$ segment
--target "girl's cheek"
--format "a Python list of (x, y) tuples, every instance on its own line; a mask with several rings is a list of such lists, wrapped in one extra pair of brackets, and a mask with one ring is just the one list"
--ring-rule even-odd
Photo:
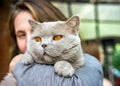
[(26, 39), (22, 39), (24, 40), (17, 40), (18, 47), (23, 54), (25, 52), (27, 47), (27, 43)]

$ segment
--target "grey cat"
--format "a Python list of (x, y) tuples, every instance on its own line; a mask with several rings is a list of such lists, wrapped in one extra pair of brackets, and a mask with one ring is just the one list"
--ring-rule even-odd
[[(31, 64), (34, 62), (42, 64), (54, 64), (54, 68), (56, 73), (61, 76), (67, 77), (71, 77), (74, 73), (76, 69), (80, 68), (84, 63), (83, 51), (82, 50), (81, 43), (80, 43), (81, 41), (78, 34), (79, 22), (79, 17), (77, 16), (73, 16), (66, 21), (45, 22), (44, 23), (36, 22), (38, 21), (29, 20), (29, 22), (33, 30), (32, 34), (29, 36), (28, 41), (27, 49), (22, 59), (22, 63), (27, 64)], [(0, 86), (16, 86), (17, 81), (15, 79), (13, 75), (9, 73), (6, 77), (1, 83)], [(12, 77), (14, 85), (6, 84), (4, 83), (12, 83), (12, 80), (9, 79)]]

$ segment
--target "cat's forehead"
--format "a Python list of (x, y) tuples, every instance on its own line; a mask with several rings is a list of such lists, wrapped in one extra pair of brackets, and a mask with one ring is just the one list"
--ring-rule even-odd
[(52, 35), (56, 33), (60, 32), (60, 28), (63, 24), (64, 25), (65, 22), (61, 21), (57, 21), (55, 22), (47, 22), (41, 23), (41, 25), (36, 27), (35, 32), (34, 30), (33, 35), (47, 36)]
[(63, 21), (57, 21), (53, 22), (47, 22), (41, 23), (43, 24), (41, 25), (47, 29), (48, 28), (52, 28), (61, 24), (65, 24), (64, 23)]
[(65, 22), (61, 21), (56, 21), (58, 22), (44, 22), (42, 25), (41, 30), (46, 32), (51, 33), (56, 32), (54, 31), (58, 30), (60, 31), (60, 27), (61, 29), (63, 25), (64, 27)]

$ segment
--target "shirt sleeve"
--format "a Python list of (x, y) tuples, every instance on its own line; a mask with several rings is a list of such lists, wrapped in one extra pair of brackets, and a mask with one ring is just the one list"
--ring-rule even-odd
[(14, 74), (17, 80), (18, 85), (16, 86), (104, 86), (102, 85), (103, 83), (103, 74), (102, 67), (99, 61), (94, 57), (90, 55), (86, 54), (84, 54), (85, 60), (85, 65), (82, 67), (76, 70), (75, 74), (71, 77), (62, 77), (56, 74), (54, 71), (53, 65), (38, 64), (36, 63), (28, 65), (25, 65), (21, 63), (21, 61), (17, 64), (14, 70)]

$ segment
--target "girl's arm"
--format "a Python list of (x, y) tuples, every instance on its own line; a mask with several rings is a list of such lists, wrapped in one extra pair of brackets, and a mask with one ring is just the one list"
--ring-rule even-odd
[(17, 63), (19, 62), (23, 55), (24, 54), (20, 54), (16, 56), (12, 59), (12, 60), (9, 65), (9, 72), (13, 73), (14, 68)]

